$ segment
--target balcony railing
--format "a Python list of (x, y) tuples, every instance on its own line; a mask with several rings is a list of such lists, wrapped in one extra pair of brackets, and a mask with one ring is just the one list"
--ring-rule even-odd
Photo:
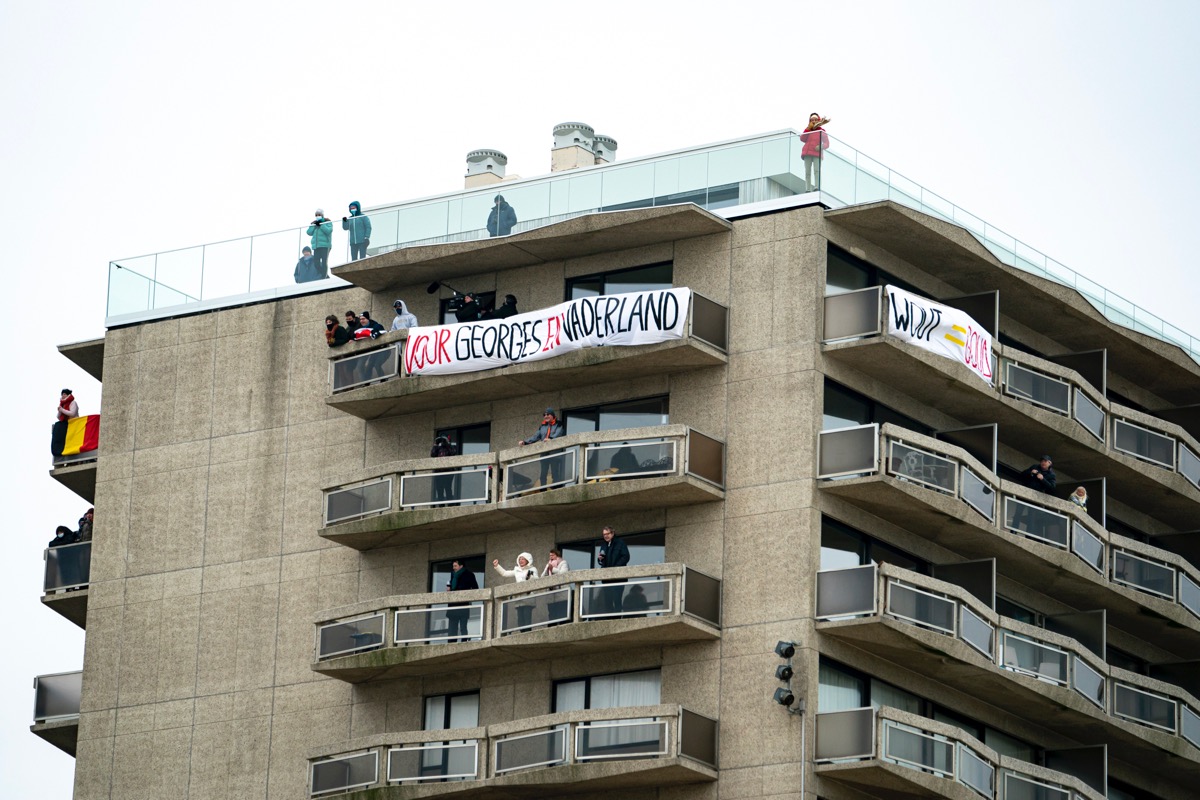
[[(889, 707), (865, 708), (817, 713), (815, 759), (818, 764), (857, 761), (883, 762), (959, 783), (990, 800), (1103, 800), (1104, 795), (1092, 787), (1103, 780), (1104, 768), (1092, 774), (1081, 768), (1078, 775), (1050, 770), (1001, 755), (961, 729)], [(839, 773), (825, 773), (832, 778)]]
[(392, 379), (399, 376), (403, 342), (384, 345), (384, 346), (330, 361), (329, 383), (333, 393), (368, 384)]
[(1007, 484), (959, 448), (889, 424), (874, 424), (820, 432), (817, 477), (832, 480), (857, 475), (883, 474), (958, 499), (999, 528), (1070, 553), (1111, 582), (1178, 604), (1200, 620), (1200, 574), (1187, 562), (1163, 550), (1106, 531), (1081, 509), (1059, 500), (1057, 509), (1048, 501), (1033, 500), (1039, 494)]
[[(475, 790), (482, 782), (503, 787), (512, 774), (601, 761), (639, 761), (623, 774), (633, 785), (656, 785), (656, 761), (694, 761), (691, 776), (671, 778), (672, 784), (715, 781), (717, 761), (717, 721), (672, 704), (559, 713), (486, 727), (413, 732), (397, 735), (394, 740), (310, 760), (310, 798), (372, 787), (421, 785), (433, 781), (445, 783), (440, 794)], [(544, 777), (544, 784), (571, 783), (589, 779), (588, 773), (567, 772)], [(632, 777), (639, 773), (645, 774), (644, 782)]]
[(322, 661), (376, 649), (495, 640), (555, 625), (585, 624), (596, 620), (631, 619), (691, 616), (719, 630), (721, 623), (721, 580), (679, 563), (632, 567), (576, 571), (527, 582), (485, 589), (404, 596), (400, 602), (341, 617), (321, 620), (317, 623), (316, 659)]
[(1074, 639), (999, 616), (964, 590), (948, 591), (946, 584), (893, 565), (872, 565), (818, 572), (817, 576), (816, 619), (832, 621), (854, 618), (890, 618), (961, 641), (992, 664), (1009, 671), (1074, 691), (1106, 714), (1182, 737), (1198, 748), (1200, 739), (1193, 738), (1200, 728), (1200, 705), (1181, 689), (1111, 667)]
[(324, 491), (325, 525), (334, 525), (392, 511), (467, 505), (490, 506), (540, 492), (588, 483), (689, 476), (723, 489), (725, 444), (685, 426), (671, 425), (574, 435), (512, 451), (499, 460), (496, 453), (405, 462), (406, 468)]
[(34, 680), (35, 702), (33, 721), (37, 724), (78, 719), (80, 712), (80, 704), (82, 680), (82, 671), (37, 676)]
[(44, 551), (45, 567), (43, 586), (43, 594), (49, 594), (88, 587), (90, 580), (91, 541), (48, 548)]

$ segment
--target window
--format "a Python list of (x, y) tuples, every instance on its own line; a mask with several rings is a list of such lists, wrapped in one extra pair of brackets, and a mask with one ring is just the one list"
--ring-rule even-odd
[(913, 431), (927, 435), (933, 433), (931, 428), (864, 395), (830, 380), (826, 379), (824, 383), (823, 419), (822, 430), (828, 430), (874, 423), (893, 423)]
[(995, 599), (995, 611), (1001, 615), (1027, 624), (1042, 627), (1041, 615), (1036, 611), (1002, 596), (997, 595)]
[(831, 518), (822, 517), (821, 555), (820, 570), (847, 568), (875, 563), (887, 563), (922, 574), (928, 574), (929, 567), (927, 562)]
[(565, 300), (571, 300), (594, 296), (673, 288), (673, 266), (671, 262), (571, 278), (566, 281)]
[(427, 731), (478, 727), (479, 695), (478, 691), (425, 697), (423, 729)]
[(879, 285), (891, 285), (926, 297), (926, 293), (865, 261), (833, 245), (829, 245), (827, 249), (826, 278), (826, 296), (839, 294)]
[[(432, 776), (466, 776), (462, 777), (443, 777), (442, 781), (472, 779), (477, 772), (477, 752), (466, 740), (442, 741), (443, 747), (429, 746), (413, 755), (417, 762), (408, 766), (427, 781)], [(479, 692), (473, 691), (461, 693), (429, 696), (425, 698), (423, 718), (423, 730), (430, 731), (478, 727), (479, 723)]]
[(659, 704), (661, 691), (661, 673), (659, 669), (587, 677), (554, 682), (553, 712), (627, 707)]
[(1136, 673), (1144, 675), (1148, 674), (1149, 666), (1147, 661), (1111, 645), (1106, 645), (1106, 656), (1105, 661), (1110, 665)]
[[(439, 302), (440, 316), (440, 324), (452, 324), (458, 322), (454, 311), (448, 308), (454, 298), (444, 298)], [(494, 308), (495, 304), (496, 294), (494, 290), (489, 292), (473, 292), (481, 309), (486, 310)]]
[(439, 436), (445, 436), (460, 455), (470, 455), (481, 454), (490, 452), (490, 422), (439, 429), (435, 431), (435, 439)]
[(576, 409), (562, 410), (566, 434), (640, 427), (664, 425), (669, 424), (669, 396), (660, 396), (645, 399), (625, 401)]
[(429, 593), (446, 592), (452, 569), (451, 566), (454, 560), (458, 560), (475, 575), (477, 585), (482, 589), (485, 585), (486, 567), (484, 555), (477, 555), (453, 559), (431, 562), (430, 567), (430, 580)]
[[(628, 534), (617, 533), (617, 537), (623, 540), (630, 550), (630, 566), (665, 563), (665, 530)], [(571, 571), (598, 568), (596, 558), (601, 540), (598, 534), (594, 539), (558, 544)]]

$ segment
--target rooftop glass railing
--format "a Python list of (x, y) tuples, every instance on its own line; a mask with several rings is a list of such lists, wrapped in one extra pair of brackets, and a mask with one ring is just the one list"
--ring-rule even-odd
[(719, 629), (721, 624), (721, 580), (682, 564), (663, 564), (596, 570), (585, 570), (499, 587), (450, 593), (444, 592), (390, 598), (388, 606), (374, 606), (355, 613), (317, 621), (317, 660), (321, 661), (383, 648), (489, 641), (548, 627), (617, 619), (639, 619), (690, 616)]
[[(1134, 722), (1186, 738), (1194, 734), (1193, 719), (1200, 717), (1195, 700), (1177, 687), (1112, 668), (1076, 640), (1000, 616), (965, 591), (950, 592), (944, 583), (892, 565), (869, 565), (818, 572), (816, 619), (834, 621), (852, 618), (890, 618), (964, 642), (990, 663), (1010, 672), (1034, 678), (1041, 683), (1070, 689), (1110, 716)], [(1183, 708), (1192, 715), (1184, 726)]]
[[(309, 797), (318, 797), (370, 787), (419, 785), (431, 781), (461, 782), (500, 779), (518, 773), (602, 761), (650, 760), (644, 782), (627, 771), (624, 786), (655, 786), (652, 763), (659, 759), (686, 759), (697, 763), (704, 770), (694, 778), (672, 778), (671, 783), (713, 780), (710, 770), (717, 768), (717, 721), (676, 705), (656, 705), (564, 712), (485, 727), (409, 732), (395, 735), (394, 741), (321, 757), (310, 760)], [(566, 784), (588, 779), (587, 773), (561, 775)]]
[(818, 763), (844, 763), (856, 761), (878, 761), (962, 784), (975, 793), (991, 800), (1103, 800), (1104, 795), (1093, 787), (1103, 777), (1080, 768), (1078, 775), (1051, 770), (1001, 755), (961, 729), (886, 706), (821, 712), (816, 715), (816, 740), (814, 760)]
[(880, 474), (955, 498), (975, 510), (996, 528), (1069, 552), (1109, 582), (1175, 603), (1200, 620), (1200, 571), (1167, 551), (1108, 532), (1082, 509), (1061, 501), (1057, 505), (1036, 493), (1008, 484), (957, 447), (890, 424), (873, 424), (824, 431), (819, 434), (818, 478), (834, 481), (844, 478)]
[[(818, 191), (825, 206), (838, 207), (889, 200), (964, 227), (1004, 263), (1075, 289), (1111, 321), (1181, 347), (1200, 362), (1200, 340), (1057, 262), (827, 134), (817, 149), (811, 135), (783, 131), (612, 164), (572, 170), (368, 210), (372, 228), (366, 253), (372, 255), (407, 246), (489, 238), (488, 221), (496, 194), (501, 193), (518, 217), (513, 234), (588, 213), (690, 203), (713, 211)], [(108, 318), (112, 318), (193, 305), (294, 285), (299, 272), (296, 263), (309, 239), (308, 226), (109, 262)], [(351, 255), (350, 236), (355, 234), (334, 220), (329, 267), (345, 263)]]

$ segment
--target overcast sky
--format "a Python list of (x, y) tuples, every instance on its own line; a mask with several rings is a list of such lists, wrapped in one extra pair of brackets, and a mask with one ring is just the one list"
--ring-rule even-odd
[(0, 560), (5, 656), (0, 673), (0, 773), (7, 797), (70, 798), (74, 761), (30, 733), (33, 675), (81, 669), (83, 632), (39, 603), (44, 547), (57, 524), (73, 524), (88, 505), (47, 477), (49, 429), (59, 388), (74, 388), (84, 414), (98, 411), (99, 385), (54, 351), (56, 345), (103, 335), (108, 260), (304, 225), (318, 205), (337, 218), (351, 199), (369, 206), (460, 189), (467, 151), (485, 146), (507, 153), (510, 173), (530, 177), (548, 172), (553, 125), (579, 119), (619, 141), (618, 160), (806, 124), (810, 110), (833, 117), (828, 131), (875, 159), (1190, 333), (1196, 334), (1191, 202), (1200, 181), (1195, 84), (1200, 74), (1200, 4), (1193, 2), (754, 2), (455, 3), (361, 2), (23, 2), (0, 0), (0, 152), (3, 156), (0, 202), (10, 315), (4, 374), (16, 388), (4, 394), (5, 506), (12, 511)]

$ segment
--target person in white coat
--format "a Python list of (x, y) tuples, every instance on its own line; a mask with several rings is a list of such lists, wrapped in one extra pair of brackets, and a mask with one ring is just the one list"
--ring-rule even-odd
[(534, 579), (538, 577), (538, 571), (533, 563), (531, 554), (527, 552), (523, 552), (517, 557), (517, 562), (512, 570), (507, 570), (502, 567), (497, 559), (493, 559), (493, 567), (500, 574), (505, 577), (514, 578), (516, 582), (522, 582)]
[[(527, 602), (523, 599), (511, 605), (505, 604), (501, 623), (502, 629), (508, 632), (527, 630), (533, 627), (532, 619), (535, 606), (533, 599)], [(531, 554), (526, 551), (518, 555), (516, 566), (511, 570), (504, 569), (496, 559), (493, 560), (493, 567), (501, 576), (514, 578), (517, 583), (535, 580), (538, 576), (538, 571), (533, 563)], [(508, 607), (514, 608), (516, 618), (514, 625), (508, 617)]]

